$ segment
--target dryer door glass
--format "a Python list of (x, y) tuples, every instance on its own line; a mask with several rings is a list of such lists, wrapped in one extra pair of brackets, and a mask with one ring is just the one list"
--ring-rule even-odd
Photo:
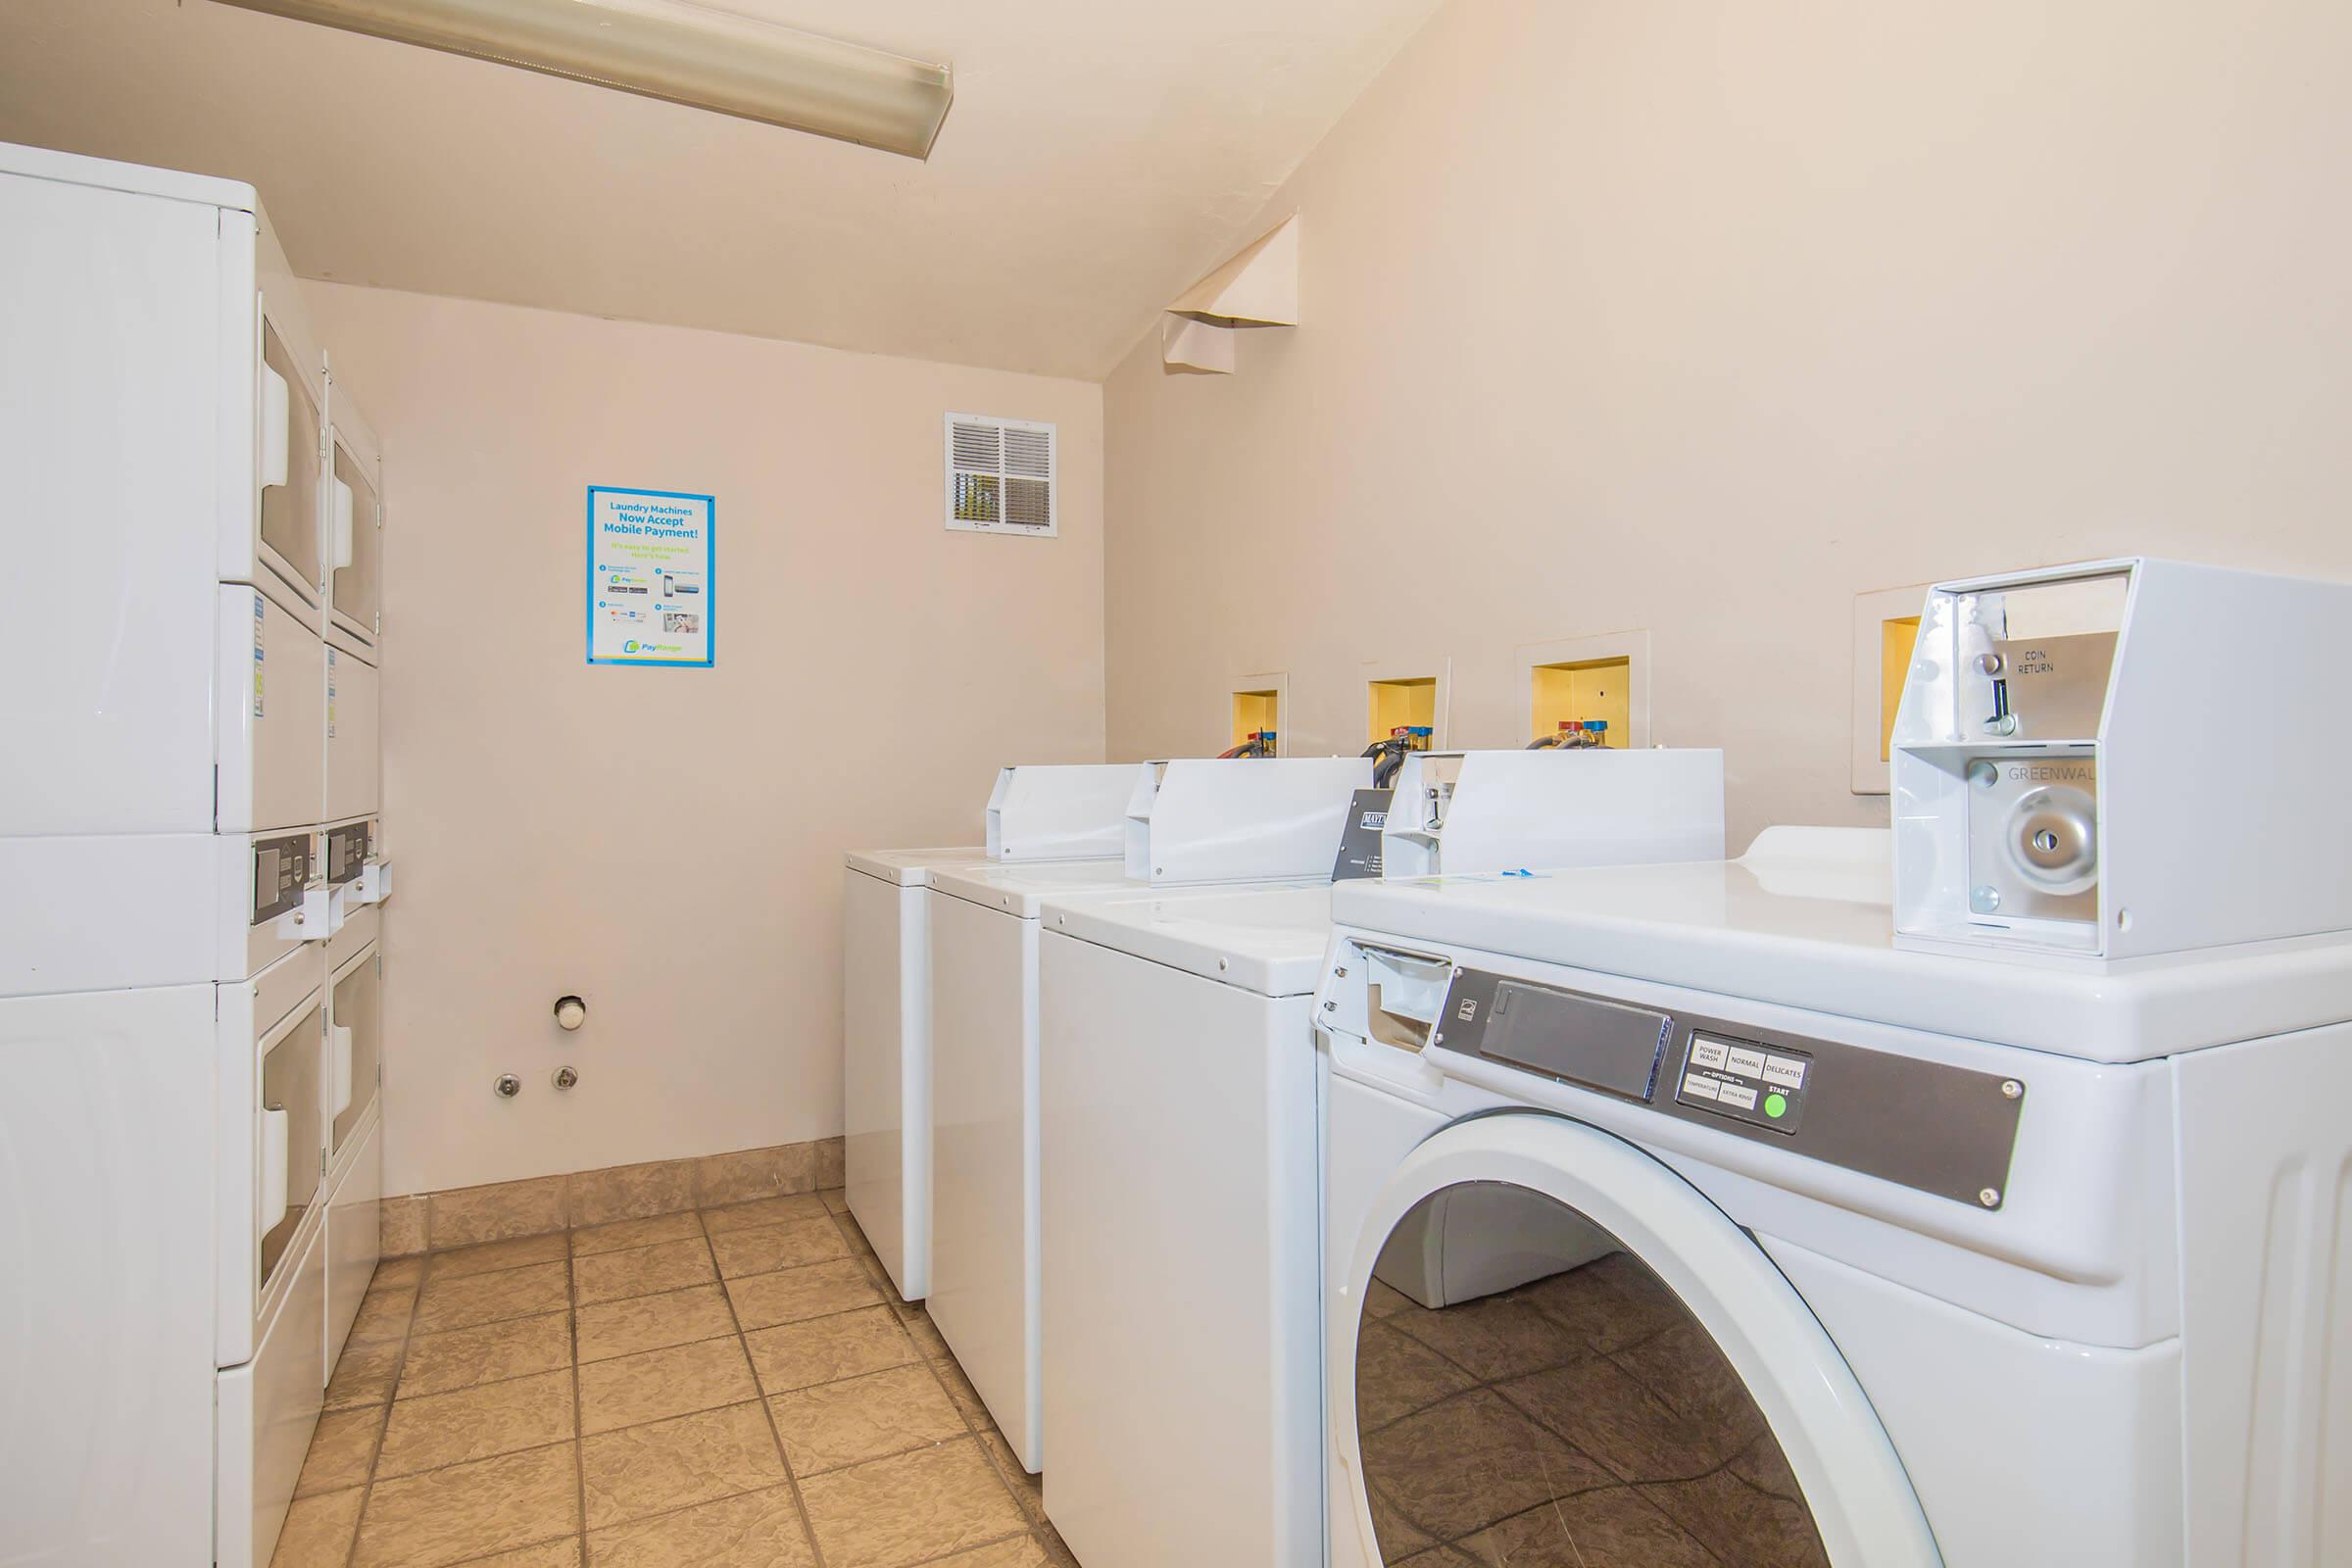
[(380, 541), (380, 504), (371, 470), (337, 442), (333, 457), (335, 479), (350, 494), (349, 558), (342, 556), (342, 521), (335, 519), (338, 555), (331, 589), (333, 610), (363, 636), (372, 639), (377, 628)]
[(1668, 1286), (1614, 1236), (1566, 1204), (1517, 1186), (1489, 1182), (1448, 1186), (1420, 1200), (1385, 1242), (1359, 1325), (1355, 1393), (1361, 1469), (1382, 1562), (1739, 1564), (1746, 1568), (1826, 1567), (1829, 1559), (1799, 1488), (1753, 1398), (1702, 1326)]
[(261, 532), (263, 541), (299, 574), (301, 582), (315, 591), (320, 575), (319, 447), (320, 438), (319, 414), (299, 368), (270, 324), (264, 321), (263, 363), (286, 385), (286, 460), (284, 484), (268, 484), (261, 493)]
[(256, 1108), (256, 1139), (259, 1150), (256, 1222), (260, 1234), (258, 1282), (265, 1289), (318, 1195), (321, 1170), (323, 1030), (322, 1008), (314, 1004), (265, 1051), (261, 1063), (259, 1103)]
[(376, 1097), (381, 1009), (378, 986), (378, 959), (372, 953), (344, 973), (334, 984), (327, 1043), (327, 1080), (331, 1125), (330, 1160), (340, 1157), (347, 1140), (358, 1131)]

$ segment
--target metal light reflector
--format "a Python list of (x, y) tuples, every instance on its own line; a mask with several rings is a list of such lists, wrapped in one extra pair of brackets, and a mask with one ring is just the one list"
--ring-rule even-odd
[(920, 158), (926, 157), (953, 98), (953, 74), (948, 66), (924, 63), (674, 0), (222, 0), (220, 3), (503, 63)]

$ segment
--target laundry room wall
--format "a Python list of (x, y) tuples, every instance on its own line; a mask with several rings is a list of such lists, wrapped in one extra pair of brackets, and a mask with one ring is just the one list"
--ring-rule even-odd
[[(1451, 664), (1451, 743), (1515, 746), (1528, 736), (1519, 646), (1635, 627), (1651, 632), (1653, 739), (1726, 748), (1735, 844), (1770, 822), (1883, 823), (1886, 800), (1850, 794), (1851, 628), (1858, 592), (2127, 551), (2351, 577), (2352, 278), (2352, 103), (2336, 79), (2352, 49), (2352, 10), (2330, 0), (2259, 3), (1818, 0), (1756, 7), (1732, 0), (1454, 0), (1435, 17), (1234, 243), (1300, 214), (1302, 325), (1242, 333), (1234, 376), (1163, 374), (1156, 325), (1106, 383), (1109, 747), (1114, 759), (1185, 753), (1224, 741), (1230, 676), (1288, 672), (1287, 751), (1360, 748), (1366, 663)], [(2227, 714), (2182, 715), (2192, 745), (2234, 742)]]
[[(387, 919), (387, 1192), (402, 1194), (823, 1139), (841, 1132), (838, 901), (846, 847), (978, 842), (993, 772), (1002, 761), (1102, 760), (1101, 390), (1098, 385), (324, 283), (310, 294), (319, 335), (386, 447), (383, 734), (387, 835), (398, 882)], [(588, 666), (582, 646), (586, 488), (593, 483), (714, 494), (716, 666), (706, 670)], [(1059, 427), (1061, 532), (1054, 541), (950, 533), (942, 526), (942, 415), (951, 411), (1054, 421)], [(564, 1036), (550, 1010), (568, 992), (589, 1001), (587, 1026)], [(505, 1070), (524, 1081), (513, 1102), (491, 1092)], [(582, 1075), (567, 1094), (549, 1084), (563, 1062)]]

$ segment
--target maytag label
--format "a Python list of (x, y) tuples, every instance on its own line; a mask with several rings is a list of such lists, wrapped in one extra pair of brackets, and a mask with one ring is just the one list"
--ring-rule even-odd
[(1355, 790), (1332, 874), (1333, 881), (1379, 879), (1383, 874), (1382, 836), (1394, 792), (1388, 789)]

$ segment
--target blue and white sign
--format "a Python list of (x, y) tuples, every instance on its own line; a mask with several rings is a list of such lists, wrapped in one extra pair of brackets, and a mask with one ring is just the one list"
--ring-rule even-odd
[(709, 667), (714, 661), (714, 500), (711, 496), (594, 485), (588, 489), (587, 660), (591, 662)]

